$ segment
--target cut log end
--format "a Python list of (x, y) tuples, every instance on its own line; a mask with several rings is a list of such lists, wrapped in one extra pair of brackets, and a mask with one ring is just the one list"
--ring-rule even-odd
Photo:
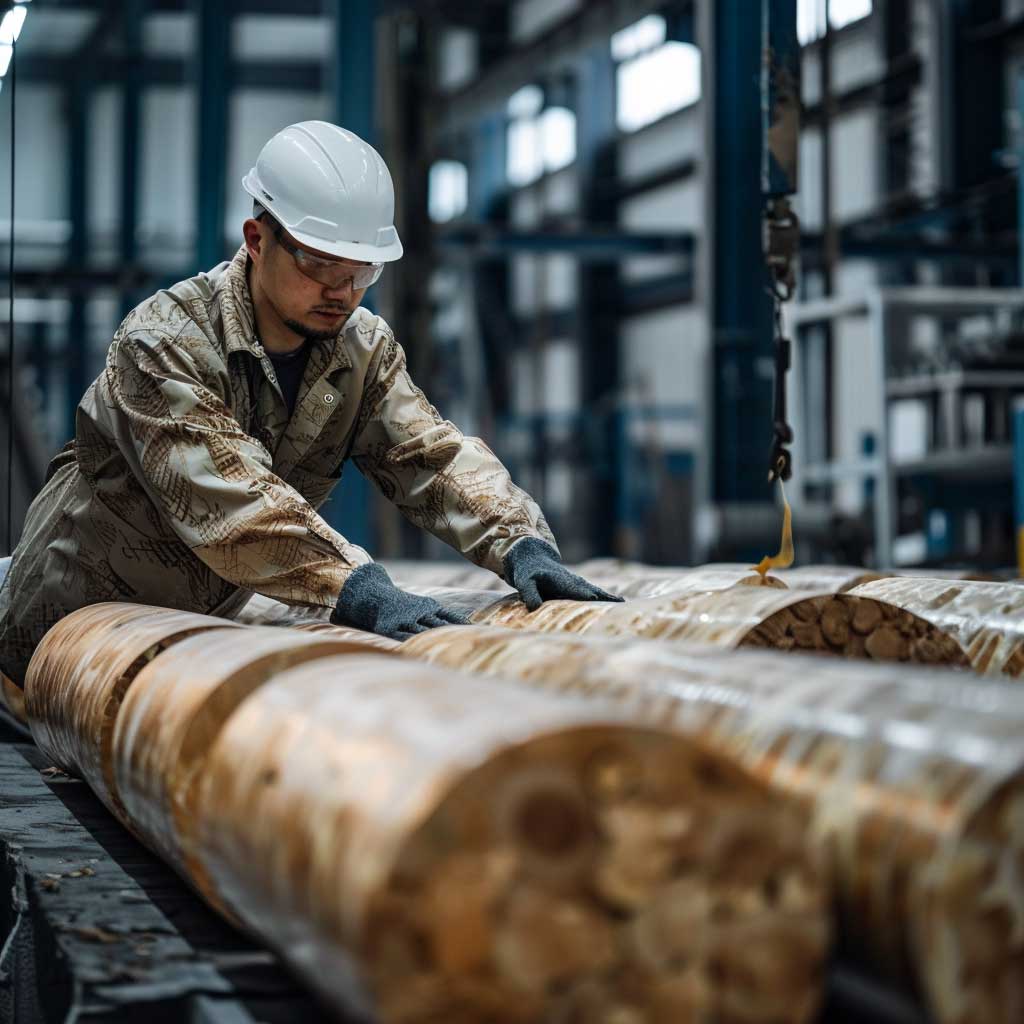
[(921, 617), (874, 599), (845, 594), (810, 597), (777, 611), (746, 634), (739, 646), (791, 650), (877, 660), (951, 666), (966, 666), (968, 662), (965, 653), (955, 639)]
[(813, 1014), (827, 940), (823, 888), (816, 862), (802, 844), (803, 825), (787, 811), (767, 809), (751, 780), (727, 766), (645, 730), (617, 731), (612, 746), (605, 730), (589, 729), (549, 736), (502, 756), (460, 782), (405, 845), (388, 887), (372, 902), (364, 933), (365, 957), (383, 1021), (413, 1024), (429, 1021), (602, 1021), (608, 1024), (715, 1019), (757, 1022), (807, 1020)]

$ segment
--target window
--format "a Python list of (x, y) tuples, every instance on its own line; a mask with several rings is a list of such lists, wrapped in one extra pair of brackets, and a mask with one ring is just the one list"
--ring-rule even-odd
[(428, 209), (431, 220), (436, 223), (442, 223), (452, 220), (466, 211), (468, 200), (468, 175), (466, 166), (458, 161), (442, 160), (434, 163), (430, 168), (428, 183)]
[(550, 107), (543, 109), (543, 92), (538, 86), (526, 86), (515, 93), (508, 101), (507, 110), (510, 117), (507, 134), (507, 158), (506, 171), (509, 183), (518, 188), (536, 181), (542, 174), (559, 170), (570, 165), (576, 159), (576, 114), (566, 107)]
[[(826, 0), (798, 0), (798, 39), (803, 46), (824, 35)], [(872, 13), (873, 5), (872, 0), (829, 0), (828, 5), (830, 26), (834, 31), (865, 18)]]
[(650, 15), (613, 35), (610, 46), (613, 58), (619, 62), (616, 80), (616, 121), (620, 130), (630, 132), (649, 124), (672, 112), (697, 103), (701, 94), (701, 58), (699, 49), (691, 44), (666, 40), (666, 20), (658, 15)]

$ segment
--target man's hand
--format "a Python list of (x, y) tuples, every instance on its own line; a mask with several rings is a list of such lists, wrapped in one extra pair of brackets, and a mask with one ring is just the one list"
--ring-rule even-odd
[(503, 560), (504, 578), (518, 590), (521, 598), (531, 612), (535, 610), (546, 600), (559, 599), (582, 601), (605, 601), (622, 602), (622, 598), (608, 593), (568, 570), (562, 564), (556, 551), (551, 546), (536, 538), (525, 538), (513, 546)]
[(403, 591), (394, 584), (383, 566), (372, 562), (360, 566), (352, 572), (341, 591), (330, 621), (336, 625), (349, 626), (369, 631), (400, 641), (431, 628), (455, 624), (468, 625), (470, 621), (463, 614), (444, 608), (432, 598)]

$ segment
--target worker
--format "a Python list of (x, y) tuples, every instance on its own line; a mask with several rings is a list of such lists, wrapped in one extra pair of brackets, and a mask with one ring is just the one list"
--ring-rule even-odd
[(255, 205), (242, 227), (244, 242), (232, 260), (156, 293), (131, 311), (115, 333), (103, 370), (77, 406), (75, 437), (52, 459), (44, 486), (29, 508), (20, 542), (0, 591), (0, 670), (21, 686), (31, 654), (48, 628), (72, 610), (101, 601), (127, 601), (232, 617), (255, 592), (294, 606), (331, 607), (330, 621), (398, 639), (466, 618), (435, 600), (401, 590), (367, 552), (333, 530), (317, 512), (339, 482), (343, 464), (350, 459), (408, 519), (514, 585), (530, 609), (551, 598), (614, 600), (564, 567), (543, 513), (485, 444), (443, 419), (408, 375), (404, 351), (383, 319), (360, 304), (365, 292), (404, 251), (393, 223), (394, 197), (391, 175), (378, 152), (352, 133), (323, 121), (307, 121), (287, 127), (268, 142), (242, 183)]

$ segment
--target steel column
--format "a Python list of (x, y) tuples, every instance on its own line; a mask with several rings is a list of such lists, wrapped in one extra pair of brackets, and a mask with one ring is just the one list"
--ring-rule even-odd
[(951, 186), (956, 189), (966, 188), (992, 178), (997, 172), (997, 153), (1003, 145), (1003, 114), (1004, 108), (1002, 51), (998, 41), (988, 43), (971, 37), (971, 30), (999, 19), (1002, 13), (1002, 0), (943, 0), (946, 14), (947, 104), (950, 115), (943, 121), (952, 126), (949, 151)]
[[(144, 60), (142, 40), (142, 19), (145, 0), (125, 0), (122, 15), (123, 19), (122, 34), (127, 70), (122, 90), (120, 221), (119, 249), (122, 268), (134, 266), (138, 258), (137, 241), (139, 149), (142, 92), (143, 84), (140, 68)], [(127, 312), (138, 300), (138, 291), (122, 293), (122, 304)]]
[[(620, 553), (628, 539), (623, 532), (628, 528), (623, 460), (626, 454), (620, 384), (619, 310), (621, 291), (619, 263), (614, 259), (579, 263), (576, 336), (580, 354), (582, 408), (594, 428), (590, 433), (594, 450), (588, 453), (591, 470), (589, 541), (591, 550), (597, 554)], [(615, 147), (615, 70), (607, 40), (592, 46), (577, 62), (577, 159), (581, 220), (590, 225), (611, 225), (617, 223), (617, 200), (600, 186), (614, 177)]]
[(226, 179), (230, 92), (231, 84), (229, 69), (231, 30), (231, 9), (205, 0), (193, 0), (192, 7), (197, 26), (198, 44), (192, 67), (192, 77), (197, 86), (198, 128), (197, 203), (196, 260), (198, 269), (206, 270), (225, 258)]
[[(375, 133), (376, 0), (331, 0), (333, 45), (329, 84), (334, 121), (373, 145)], [(322, 511), (326, 519), (350, 541), (372, 550), (374, 539), (370, 511), (371, 496), (367, 480), (352, 465), (333, 501)], [(363, 303), (372, 309), (371, 299)]]
[[(68, 196), (71, 231), (68, 253), (68, 264), (74, 267), (84, 267), (88, 259), (88, 238), (87, 205), (89, 186), (88, 137), (89, 109), (92, 97), (91, 81), (84, 73), (72, 83), (67, 92), (68, 140)], [(89, 360), (89, 344), (86, 313), (87, 299), (85, 293), (74, 293), (71, 298), (65, 353), (65, 416), (64, 439), (74, 437), (77, 406), (88, 386)]]
[(709, 250), (706, 262), (714, 401), (712, 438), (706, 440), (712, 461), (711, 498), (718, 502), (749, 502), (770, 500), (764, 465), (771, 441), (771, 402), (772, 312), (762, 251), (761, 225), (762, 199), (758, 170), (761, 166), (763, 132), (759, 84), (762, 58), (762, 19), (750, 15), (749, 0), (718, 0), (701, 6), (705, 76), (705, 152), (711, 157), (704, 178), (708, 215), (703, 243)]

